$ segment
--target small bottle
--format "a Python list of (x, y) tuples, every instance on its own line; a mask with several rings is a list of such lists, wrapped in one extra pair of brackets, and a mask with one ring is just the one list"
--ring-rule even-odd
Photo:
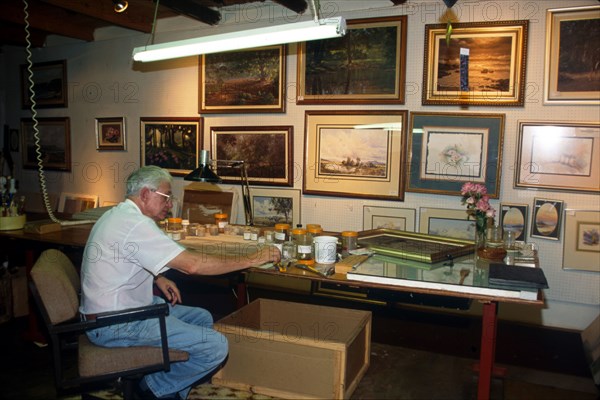
[(290, 225), (285, 223), (277, 224), (275, 226), (273, 241), (275, 246), (283, 253), (283, 244), (288, 241), (289, 237), (289, 233)]
[(173, 218), (168, 218), (167, 225), (167, 235), (171, 238), (176, 241), (178, 241), (182, 239), (182, 219), (180, 218), (175, 218), (171, 217)]
[(292, 231), (293, 240), (296, 246), (296, 258), (299, 260), (307, 260), (312, 259), (312, 248), (311, 243), (308, 239), (306, 230), (297, 228)]
[(341, 247), (342, 245), (341, 251), (342, 257), (347, 257), (350, 253), (351, 250), (355, 250), (357, 247), (358, 232), (354, 231), (343, 231), (341, 234)]
[(214, 215), (215, 221), (215, 223), (218, 227), (219, 233), (224, 233), (225, 231), (225, 227), (228, 223), (228, 214), (224, 213), (218, 213)]
[(289, 237), (287, 241), (285, 241), (282, 245), (281, 255), (281, 259), (285, 261), (295, 260), (296, 258), (296, 246), (291, 237)]
[(190, 224), (189, 220), (185, 219), (183, 219), (181, 223), (182, 224), (181, 237), (182, 240), (186, 238), (187, 236), (191, 236), (189, 229)]

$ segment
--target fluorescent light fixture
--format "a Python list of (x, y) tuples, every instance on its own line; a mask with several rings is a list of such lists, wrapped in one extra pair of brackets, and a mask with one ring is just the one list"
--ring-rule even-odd
[(331, 38), (343, 36), (346, 32), (346, 23), (344, 17), (336, 17), (312, 21), (295, 23), (235, 32), (158, 44), (133, 48), (133, 57), (134, 61), (148, 62), (182, 57), (244, 49), (262, 47), (266, 46)]

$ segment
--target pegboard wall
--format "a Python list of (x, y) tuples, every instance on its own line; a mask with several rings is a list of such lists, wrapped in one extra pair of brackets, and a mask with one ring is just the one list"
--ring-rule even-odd
[[(159, 65), (133, 66), (131, 60), (131, 49), (147, 42), (147, 35), (118, 35), (112, 38), (109, 31), (101, 33), (93, 43), (57, 43), (35, 51), (34, 62), (67, 59), (70, 96), (68, 109), (45, 109), (42, 117), (67, 116), (71, 118), (71, 141), (73, 161), (79, 166), (70, 173), (49, 173), (50, 190), (100, 194), (101, 201), (119, 201), (124, 195), (123, 179), (140, 161), (140, 117), (198, 117), (198, 64), (196, 59), (190, 58)], [(334, 10), (348, 19), (407, 15), (406, 100), (404, 105), (296, 105), (296, 45), (288, 45), (286, 84), (286, 112), (267, 114), (203, 114), (204, 132), (202, 148), (209, 149), (211, 144), (210, 129), (219, 126), (294, 126), (293, 154), (294, 170), (293, 189), (302, 190), (304, 150), (305, 112), (309, 110), (406, 110), (410, 112), (505, 113), (500, 197), (491, 203), (497, 210), (501, 202), (528, 204), (531, 211), (535, 197), (563, 200), (567, 209), (600, 210), (600, 196), (568, 192), (515, 189), (513, 185), (519, 121), (600, 121), (600, 108), (596, 105), (543, 105), (546, 10), (553, 8), (598, 5), (597, 0), (522, 1), (512, 0), (460, 1), (453, 7), (460, 22), (479, 22), (509, 20), (529, 20), (526, 66), (526, 87), (525, 104), (521, 107), (494, 107), (424, 106), (421, 101), (424, 66), (424, 41), (425, 25), (442, 22), (446, 8), (441, 0), (419, 1), (410, 0), (402, 6), (392, 6), (390, 0), (356, 1), (334, 1), (320, 0), (322, 10)], [(415, 227), (419, 227), (419, 213), (422, 208), (464, 209), (458, 196), (437, 195), (406, 192), (402, 202), (339, 197), (301, 195), (301, 224), (320, 223), (327, 231), (362, 230), (364, 206), (416, 209)], [(559, 240), (527, 239), (539, 244), (542, 266), (551, 286), (545, 296), (551, 300), (591, 305), (600, 305), (600, 273), (562, 269), (563, 239)], [(20, 109), (20, 102), (7, 99), (20, 99), (19, 65), (26, 61), (22, 49), (7, 48), (0, 58), (4, 71), (13, 77), (4, 81), (6, 124), (18, 128), (20, 118), (30, 117), (28, 112)], [(94, 139), (95, 119), (99, 117), (112, 117), (125, 114), (128, 148), (126, 152), (97, 152)], [(92, 159), (105, 172), (101, 180), (81, 179), (81, 166)], [(19, 169), (16, 173), (24, 191), (38, 191), (35, 171)], [(167, 41), (171, 33), (168, 29), (182, 29), (189, 23), (176, 19), (171, 25), (160, 23), (157, 31), (159, 41)], [(84, 88), (104, 88), (104, 93), (91, 100), (85, 97)], [(182, 195), (184, 183), (181, 178), (175, 178), (174, 190)], [(115, 92), (115, 88), (125, 89), (134, 87), (136, 92)]]

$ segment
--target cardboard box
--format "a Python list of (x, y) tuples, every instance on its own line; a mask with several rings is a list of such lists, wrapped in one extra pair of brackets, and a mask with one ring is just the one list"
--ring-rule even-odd
[(229, 357), (224, 367), (212, 377), (215, 384), (280, 398), (301, 399), (346, 399), (350, 397), (368, 368), (370, 361), (371, 312), (264, 299), (258, 299), (217, 322), (214, 327), (226, 336), (229, 342)]

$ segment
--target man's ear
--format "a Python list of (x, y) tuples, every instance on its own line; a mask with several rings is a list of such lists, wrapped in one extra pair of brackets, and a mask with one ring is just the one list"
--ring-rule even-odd
[(145, 187), (141, 189), (139, 193), (140, 200), (143, 202), (147, 202), (149, 199), (150, 194), (151, 196), (151, 191), (149, 188)]

